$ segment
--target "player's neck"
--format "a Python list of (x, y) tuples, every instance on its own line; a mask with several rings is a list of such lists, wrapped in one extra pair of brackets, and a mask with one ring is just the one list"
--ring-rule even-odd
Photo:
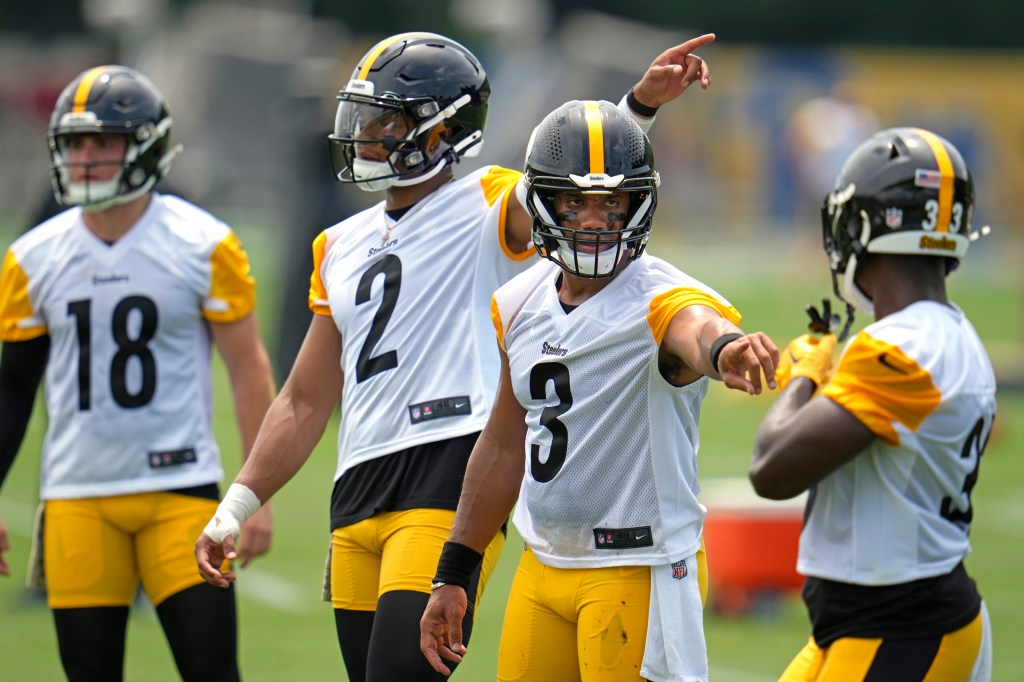
[(445, 168), (435, 176), (428, 179), (421, 183), (401, 186), (391, 186), (386, 190), (385, 210), (391, 211), (409, 207), (418, 203), (436, 191), (441, 187), (454, 179), (451, 169)]
[(100, 239), (107, 243), (112, 244), (122, 237), (135, 225), (145, 212), (151, 199), (151, 194), (148, 193), (126, 204), (116, 205), (101, 211), (96, 212), (82, 211), (83, 221), (89, 230)]
[(590, 278), (578, 277), (567, 272), (562, 272), (558, 287), (558, 298), (562, 304), (574, 307), (578, 306), (594, 296), (613, 281), (614, 277)]
[(933, 257), (921, 257), (928, 260), (917, 259), (917, 263), (906, 257), (892, 257), (881, 261), (873, 270), (865, 292), (873, 298), (876, 319), (880, 319), (890, 314), (900, 311), (916, 302), (929, 301), (949, 305), (945, 281), (945, 267), (941, 260)]

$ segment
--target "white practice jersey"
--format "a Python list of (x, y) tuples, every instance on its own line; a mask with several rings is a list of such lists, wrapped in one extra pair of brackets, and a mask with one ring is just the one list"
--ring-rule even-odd
[(561, 269), (545, 260), (494, 293), (493, 313), (500, 342), (508, 354), (513, 391), (527, 411), (526, 469), (514, 522), (525, 541), (543, 563), (562, 568), (665, 564), (694, 554), (700, 547), (705, 509), (698, 501), (697, 453), (700, 406), (710, 384), (707, 376), (681, 388), (668, 383), (658, 369), (658, 350), (669, 323), (678, 311), (692, 304), (710, 306), (737, 324), (740, 314), (717, 293), (658, 258), (646, 254), (626, 268), (601, 291), (567, 314), (559, 303), (556, 286)]
[(147, 210), (131, 230), (111, 246), (103, 242), (84, 226), (81, 208), (70, 208), (25, 234), (8, 249), (0, 278), (0, 341), (17, 342), (50, 335), (50, 350), (44, 381), (49, 422), (43, 450), (41, 493), (43, 499), (94, 497), (191, 487), (220, 481), (223, 473), (211, 431), (210, 338), (207, 322), (233, 322), (250, 314), (254, 305), (254, 286), (245, 252), (228, 227), (207, 213), (176, 197), (153, 194)]
[(860, 585), (897, 584), (948, 573), (968, 554), (972, 509), (970, 496), (996, 411), (994, 374), (988, 357), (972, 325), (959, 309), (933, 302), (917, 302), (866, 327), (844, 350), (831, 383), (824, 388), (823, 395), (837, 402), (879, 437), (868, 449), (815, 485), (800, 542), (798, 569), (802, 574)]
[(490, 296), (495, 289), (534, 262), (534, 250), (512, 255), (504, 241), (504, 209), (521, 174), (491, 165), (445, 185), (414, 206), (397, 221), (386, 215), (383, 202), (324, 231), (314, 243), (314, 270), (311, 280), (310, 305), (314, 313), (332, 316), (343, 338), (341, 365), (345, 375), (338, 442), (339, 460), (335, 480), (358, 463), (416, 446), (482, 431), (492, 404), (501, 367), (489, 317)]

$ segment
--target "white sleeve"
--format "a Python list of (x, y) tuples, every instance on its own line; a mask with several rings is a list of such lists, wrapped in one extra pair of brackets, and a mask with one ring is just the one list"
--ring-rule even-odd
[(636, 121), (646, 135), (648, 134), (655, 120), (655, 116), (644, 116), (632, 110), (627, 101), (629, 93), (627, 92), (618, 103), (618, 107)]

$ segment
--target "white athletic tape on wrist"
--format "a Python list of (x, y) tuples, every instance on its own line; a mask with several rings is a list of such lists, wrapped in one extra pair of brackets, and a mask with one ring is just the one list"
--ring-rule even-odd
[(233, 540), (237, 540), (243, 523), (260, 509), (262, 504), (253, 491), (243, 484), (233, 483), (218, 506), (214, 516), (206, 526), (203, 532), (219, 544), (223, 543), (226, 537), (231, 536)]

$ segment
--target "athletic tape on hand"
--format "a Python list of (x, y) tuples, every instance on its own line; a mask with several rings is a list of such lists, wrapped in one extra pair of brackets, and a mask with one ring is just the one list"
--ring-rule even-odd
[(230, 487), (218, 507), (214, 516), (202, 531), (217, 543), (221, 545), (229, 535), (236, 541), (239, 537), (242, 524), (263, 506), (259, 499), (252, 490), (243, 484), (233, 483)]

